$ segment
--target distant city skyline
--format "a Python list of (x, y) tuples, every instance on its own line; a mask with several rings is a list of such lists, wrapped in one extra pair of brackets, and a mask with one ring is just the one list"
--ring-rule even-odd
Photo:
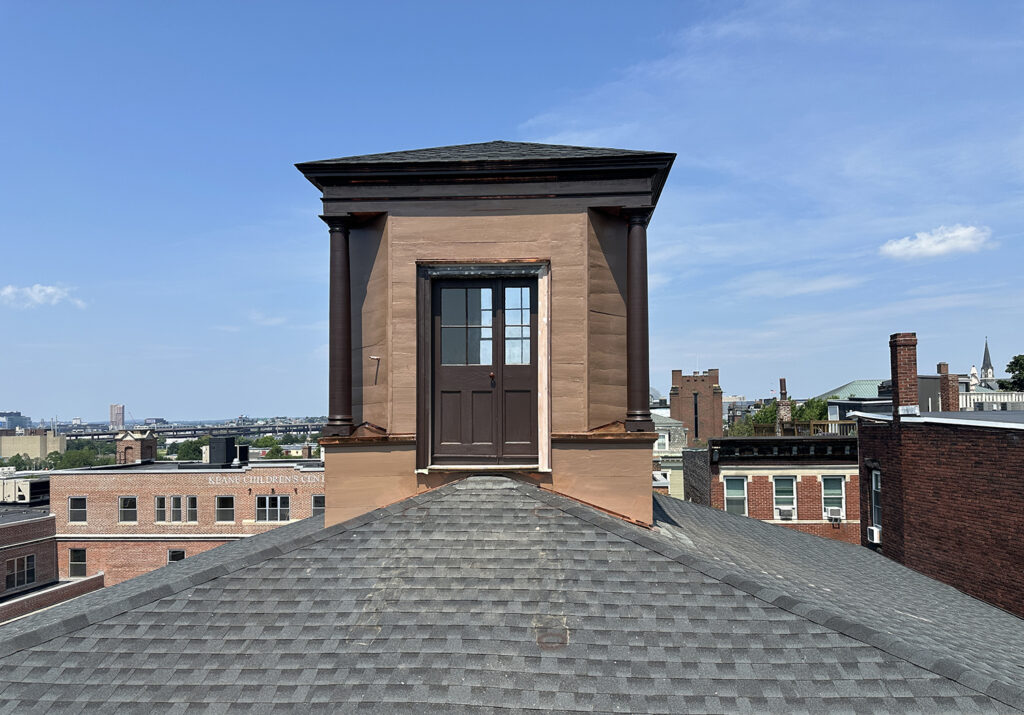
[[(1024, 324), (1024, 93), (1024, 19), (1014, 3), (645, 3), (632, 8), (624, 27), (619, 2), (538, 4), (398, 2), (382, 7), (315, 2), (298, 6), (179, 3), (168, 5), (0, 4), (0, 57), (5, 73), (0, 153), (0, 327), (4, 338), (0, 410), (18, 410), (37, 419), (104, 421), (110, 403), (125, 403), (127, 418), (226, 419), (239, 414), (304, 416), (327, 413), (327, 229), (319, 220), (319, 195), (292, 166), (296, 161), (498, 139), (669, 151), (679, 154), (649, 229), (652, 385), (667, 396), (671, 372), (719, 368), (724, 393), (766, 398), (785, 376), (792, 396), (811, 396), (854, 379), (888, 378), (888, 334), (916, 331), (922, 373), (941, 360), (961, 374), (980, 364), (987, 335), (997, 375), (1024, 346), (1019, 326)], [(371, 31), (386, 19), (387, 42)]]

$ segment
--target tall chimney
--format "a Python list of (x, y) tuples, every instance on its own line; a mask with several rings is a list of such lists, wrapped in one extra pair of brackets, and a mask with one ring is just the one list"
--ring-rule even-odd
[(948, 368), (946, 372), (940, 372), (940, 411), (947, 412), (956, 412), (960, 410), (959, 389), (959, 376), (955, 374), (948, 374)]
[(784, 429), (784, 425), (792, 421), (792, 414), (791, 403), (788, 397), (785, 378), (780, 378), (780, 397), (777, 403), (776, 436), (782, 436)]
[(918, 392), (916, 352), (917, 340), (916, 333), (895, 333), (890, 336), (890, 347), (893, 414), (894, 421), (898, 421), (901, 416), (914, 416), (920, 414)]

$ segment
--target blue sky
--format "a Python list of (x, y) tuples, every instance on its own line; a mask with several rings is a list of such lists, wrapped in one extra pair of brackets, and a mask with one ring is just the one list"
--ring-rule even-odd
[(631, 3), (586, 1), (559, 3), (117, 2), (0, 3), (0, 407), (34, 416), (104, 420), (110, 402), (124, 402), (133, 417), (202, 418), (326, 413), (327, 230), (318, 219), (318, 194), (292, 166), (296, 162), (344, 155), (501, 139), (672, 151), (679, 155), (650, 228), (652, 383), (666, 391), (671, 370), (719, 368), (725, 393), (764, 397), (784, 375), (794, 396), (811, 396), (855, 378), (887, 377), (889, 333), (917, 331), (922, 372), (944, 359), (960, 373), (980, 363), (986, 334), (998, 369), (1024, 348), (1024, 91), (1024, 9), (1014, 3)]

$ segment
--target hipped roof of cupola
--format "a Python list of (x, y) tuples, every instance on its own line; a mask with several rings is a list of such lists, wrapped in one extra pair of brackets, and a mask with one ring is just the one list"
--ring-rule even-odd
[(345, 157), (300, 163), (295, 166), (317, 187), (351, 185), (439, 183), (450, 182), (521, 182), (629, 178), (649, 177), (655, 204), (676, 155), (672, 153), (506, 141), (494, 141)]

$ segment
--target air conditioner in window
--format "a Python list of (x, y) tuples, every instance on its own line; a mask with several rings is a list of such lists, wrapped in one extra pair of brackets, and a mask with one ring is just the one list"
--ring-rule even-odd
[(783, 520), (793, 520), (794, 516), (795, 509), (786, 509), (780, 508), (776, 510), (778, 515), (778, 519)]
[(825, 510), (825, 518), (829, 521), (840, 521), (842, 518), (842, 509), (838, 507), (827, 507)]
[(867, 527), (867, 539), (869, 543), (877, 544), (881, 544), (881, 527), (873, 526)]

